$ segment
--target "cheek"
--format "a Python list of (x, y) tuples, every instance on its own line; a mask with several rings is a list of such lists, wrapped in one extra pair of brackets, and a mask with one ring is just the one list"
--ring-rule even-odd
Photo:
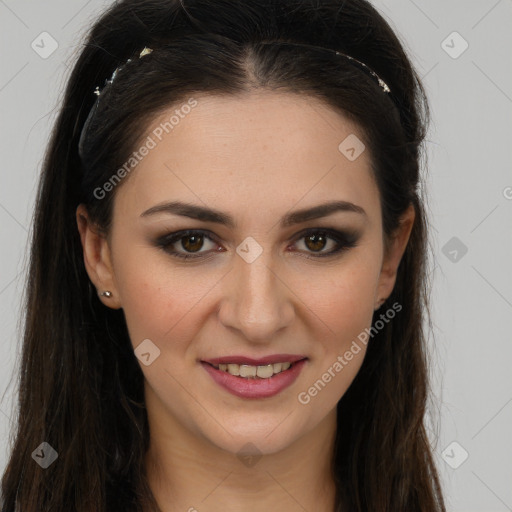
[(333, 333), (346, 335), (350, 326), (358, 326), (365, 325), (371, 318), (373, 310), (373, 300), (375, 285), (375, 281), (367, 275), (348, 274), (341, 271), (337, 280), (329, 280), (323, 283), (319, 281), (314, 285), (308, 287), (305, 302), (312, 312), (320, 318)]
[[(139, 251), (134, 250), (116, 262), (116, 282), (122, 301), (122, 306), (131, 340), (134, 347), (147, 338), (152, 339), (159, 347), (165, 339), (180, 340), (187, 334), (183, 331), (194, 327), (186, 319), (194, 316), (194, 305), (198, 304), (211, 286), (206, 282), (193, 279), (193, 272), (174, 268), (171, 261), (167, 261), (165, 256), (155, 255), (155, 249), (143, 249)], [(180, 350), (179, 342), (173, 344), (173, 349)]]
[(347, 341), (354, 338), (366, 327), (370, 326), (374, 310), (374, 302), (378, 276), (378, 262), (373, 258), (355, 254), (338, 265), (309, 272), (307, 280), (301, 279), (296, 282), (295, 288), (301, 288), (296, 294), (301, 297), (307, 307), (324, 325), (326, 332), (339, 341)]
[(297, 281), (296, 286), (301, 286), (298, 296), (302, 297), (313, 326), (310, 334), (315, 343), (312, 347), (315, 361), (302, 393), (298, 398), (301, 404), (309, 403), (315, 410), (315, 415), (326, 414), (344, 394), (359, 371), (366, 353), (368, 338), (366, 332), (371, 327), (374, 310), (374, 300), (379, 270), (379, 261), (375, 254), (379, 254), (377, 250), (352, 255), (334, 267), (308, 273), (308, 281)]
[(299, 295), (305, 297), (304, 303), (312, 318), (316, 318), (310, 334), (315, 343), (312, 347), (313, 362), (311, 370), (297, 396), (297, 400), (308, 412), (307, 428), (313, 428), (317, 418), (323, 417), (333, 409), (352, 383), (363, 363), (367, 347), (367, 338), (365, 332), (371, 325), (374, 309), (374, 297), (376, 282), (376, 262), (368, 261), (363, 263), (360, 258), (358, 263), (341, 265), (334, 271), (318, 273), (317, 279), (310, 281), (310, 286), (304, 286)]

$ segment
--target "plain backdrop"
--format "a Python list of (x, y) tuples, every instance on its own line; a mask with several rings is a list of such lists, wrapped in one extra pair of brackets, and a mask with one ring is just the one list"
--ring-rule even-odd
[[(512, 0), (374, 0), (375, 5), (396, 30), (424, 81), (432, 109), (433, 119), (426, 147), (428, 171), (424, 176), (432, 227), (430, 239), (436, 257), (431, 261), (433, 330), (430, 340), (434, 407), (429, 415), (437, 463), (441, 472), (449, 512), (512, 512), (512, 287), (512, 157), (511, 152), (512, 104)], [(0, 112), (1, 118), (0, 257), (0, 473), (6, 465), (10, 430), (15, 416), (16, 372), (21, 345), (20, 298), (25, 282), (28, 241), (37, 182), (47, 141), (63, 94), (63, 88), (86, 31), (96, 16), (112, 2), (96, 0), (66, 1), (0, 0)]]

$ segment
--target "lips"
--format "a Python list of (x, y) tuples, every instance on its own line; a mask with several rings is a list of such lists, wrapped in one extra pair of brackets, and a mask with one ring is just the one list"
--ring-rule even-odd
[[(294, 354), (275, 354), (270, 356), (255, 359), (243, 356), (231, 356), (215, 358), (204, 361), (200, 361), (201, 365), (215, 382), (223, 389), (238, 397), (255, 399), (268, 398), (277, 395), (293, 384), (308, 361), (307, 357)], [(267, 367), (274, 364), (279, 365), (281, 363), (290, 363), (290, 367), (283, 371), (267, 378), (261, 378), (254, 376), (245, 377), (234, 375), (220, 369), (219, 365), (240, 366), (240, 374), (244, 368), (244, 374), (250, 368), (256, 368)]]

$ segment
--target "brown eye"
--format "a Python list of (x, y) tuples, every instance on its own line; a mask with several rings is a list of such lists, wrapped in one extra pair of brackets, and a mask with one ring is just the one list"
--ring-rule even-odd
[[(304, 257), (312, 259), (333, 256), (357, 245), (357, 241), (360, 235), (355, 231), (342, 232), (331, 229), (313, 228), (302, 232), (296, 237), (295, 246), (300, 242), (305, 245), (297, 252), (304, 253)], [(184, 259), (205, 258), (210, 256), (212, 252), (223, 252), (222, 248), (217, 241), (215, 237), (202, 230), (183, 230), (163, 236), (156, 240), (156, 245), (172, 256), (178, 258)], [(203, 250), (205, 242), (209, 242), (213, 247)]]
[(320, 251), (326, 246), (327, 239), (324, 233), (319, 232), (318, 234), (309, 235), (305, 237), (305, 245), (311, 250), (315, 252)]
[(332, 256), (356, 246), (359, 234), (354, 231), (341, 232), (333, 229), (325, 229), (313, 228), (301, 233), (296, 239), (296, 243), (301, 242), (305, 248), (299, 250), (307, 254), (303, 255), (308, 258), (319, 258)]
[[(193, 258), (199, 258), (204, 256), (213, 249), (217, 245), (212, 237), (201, 231), (193, 230), (186, 230), (177, 232), (164, 236), (157, 240), (157, 245), (173, 256), (184, 259)], [(205, 251), (200, 250), (204, 248), (205, 242), (209, 242), (213, 247)]]
[(204, 236), (195, 234), (193, 235), (187, 235), (181, 238), (181, 244), (183, 248), (187, 251), (192, 252), (196, 252), (203, 247), (204, 240)]

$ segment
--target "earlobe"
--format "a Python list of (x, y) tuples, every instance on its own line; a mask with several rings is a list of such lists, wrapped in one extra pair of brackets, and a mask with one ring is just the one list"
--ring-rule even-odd
[(115, 278), (112, 263), (111, 253), (108, 241), (104, 233), (100, 232), (97, 227), (90, 219), (85, 205), (81, 204), (77, 207), (76, 214), (77, 225), (80, 235), (82, 245), (85, 268), (94, 287), (96, 288), (99, 298), (104, 304), (113, 309), (119, 309), (121, 306), (115, 283)]
[(392, 292), (395, 285), (398, 268), (408, 243), (414, 222), (415, 218), (415, 213), (414, 206), (411, 204), (401, 217), (400, 223), (390, 240), (384, 255), (379, 281), (376, 292), (376, 297), (382, 298), (375, 303), (375, 310), (379, 307)]

